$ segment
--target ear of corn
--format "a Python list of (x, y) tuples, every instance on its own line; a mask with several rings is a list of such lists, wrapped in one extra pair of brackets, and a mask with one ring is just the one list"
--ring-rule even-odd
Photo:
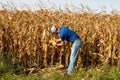
[(49, 44), (50, 42), (53, 46), (57, 43), (53, 40), (49, 40)]

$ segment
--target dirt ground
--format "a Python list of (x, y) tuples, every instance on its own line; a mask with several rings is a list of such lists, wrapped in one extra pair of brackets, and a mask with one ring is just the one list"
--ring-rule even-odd
[(43, 77), (43, 78), (47, 78), (51, 77), (51, 73), (52, 75), (54, 71), (55, 72), (62, 76), (65, 76), (66, 72), (66, 70), (63, 65), (56, 65), (46, 68), (41, 69), (35, 68), (31, 68), (26, 70), (26, 71), (28, 74), (39, 75)]

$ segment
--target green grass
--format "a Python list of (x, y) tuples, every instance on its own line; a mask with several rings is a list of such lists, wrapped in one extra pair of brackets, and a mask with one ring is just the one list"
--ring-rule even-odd
[(38, 75), (30, 74), (27, 75), (23, 73), (22, 72), (23, 69), (18, 65), (16, 65), (14, 66), (11, 62), (8, 56), (4, 56), (6, 57), (1, 58), (3, 57), (0, 57), (0, 80), (120, 80), (120, 68), (119, 66), (115, 66), (101, 65), (94, 67), (92, 66), (86, 69), (85, 68), (81, 68), (81, 66), (78, 70), (74, 70), (72, 75), (70, 76), (64, 76), (60, 74), (57, 70), (51, 70), (46, 72), (46, 73)]
[(101, 70), (99, 71), (97, 71), (97, 68), (91, 68), (86, 71), (86, 70), (80, 68), (79, 70), (75, 71), (74, 72), (71, 76), (63, 76), (59, 74), (56, 70), (53, 70), (47, 74), (47, 73), (46, 71), (46, 76), (44, 75), (27, 75), (21, 74), (19, 75), (11, 74), (11, 72), (7, 72), (0, 76), (0, 80), (83, 80), (81, 79), (86, 80), (120, 80), (120, 68), (116, 67), (107, 67), (105, 68), (101, 68)]

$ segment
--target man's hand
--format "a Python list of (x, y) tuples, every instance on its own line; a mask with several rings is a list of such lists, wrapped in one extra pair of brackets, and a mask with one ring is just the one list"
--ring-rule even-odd
[(54, 41), (53, 46), (57, 46), (57, 43), (55, 42)]
[(55, 41), (53, 40), (48, 41), (51, 43), (52, 43), (53, 46), (62, 46), (64, 42), (62, 41), (60, 40), (62, 39), (55, 39)]
[(61, 41), (57, 43), (56, 41), (56, 46), (62, 46), (64, 42), (62, 41)]
[(57, 43), (61, 42), (61, 39), (55, 39), (56, 44)]

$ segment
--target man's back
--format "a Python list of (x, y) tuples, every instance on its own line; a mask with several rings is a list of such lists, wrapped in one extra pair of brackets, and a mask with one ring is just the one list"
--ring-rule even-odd
[(66, 27), (61, 27), (59, 31), (60, 36), (62, 41), (66, 41), (71, 42), (73, 43), (75, 40), (79, 38), (79, 37), (75, 32), (70, 29)]

